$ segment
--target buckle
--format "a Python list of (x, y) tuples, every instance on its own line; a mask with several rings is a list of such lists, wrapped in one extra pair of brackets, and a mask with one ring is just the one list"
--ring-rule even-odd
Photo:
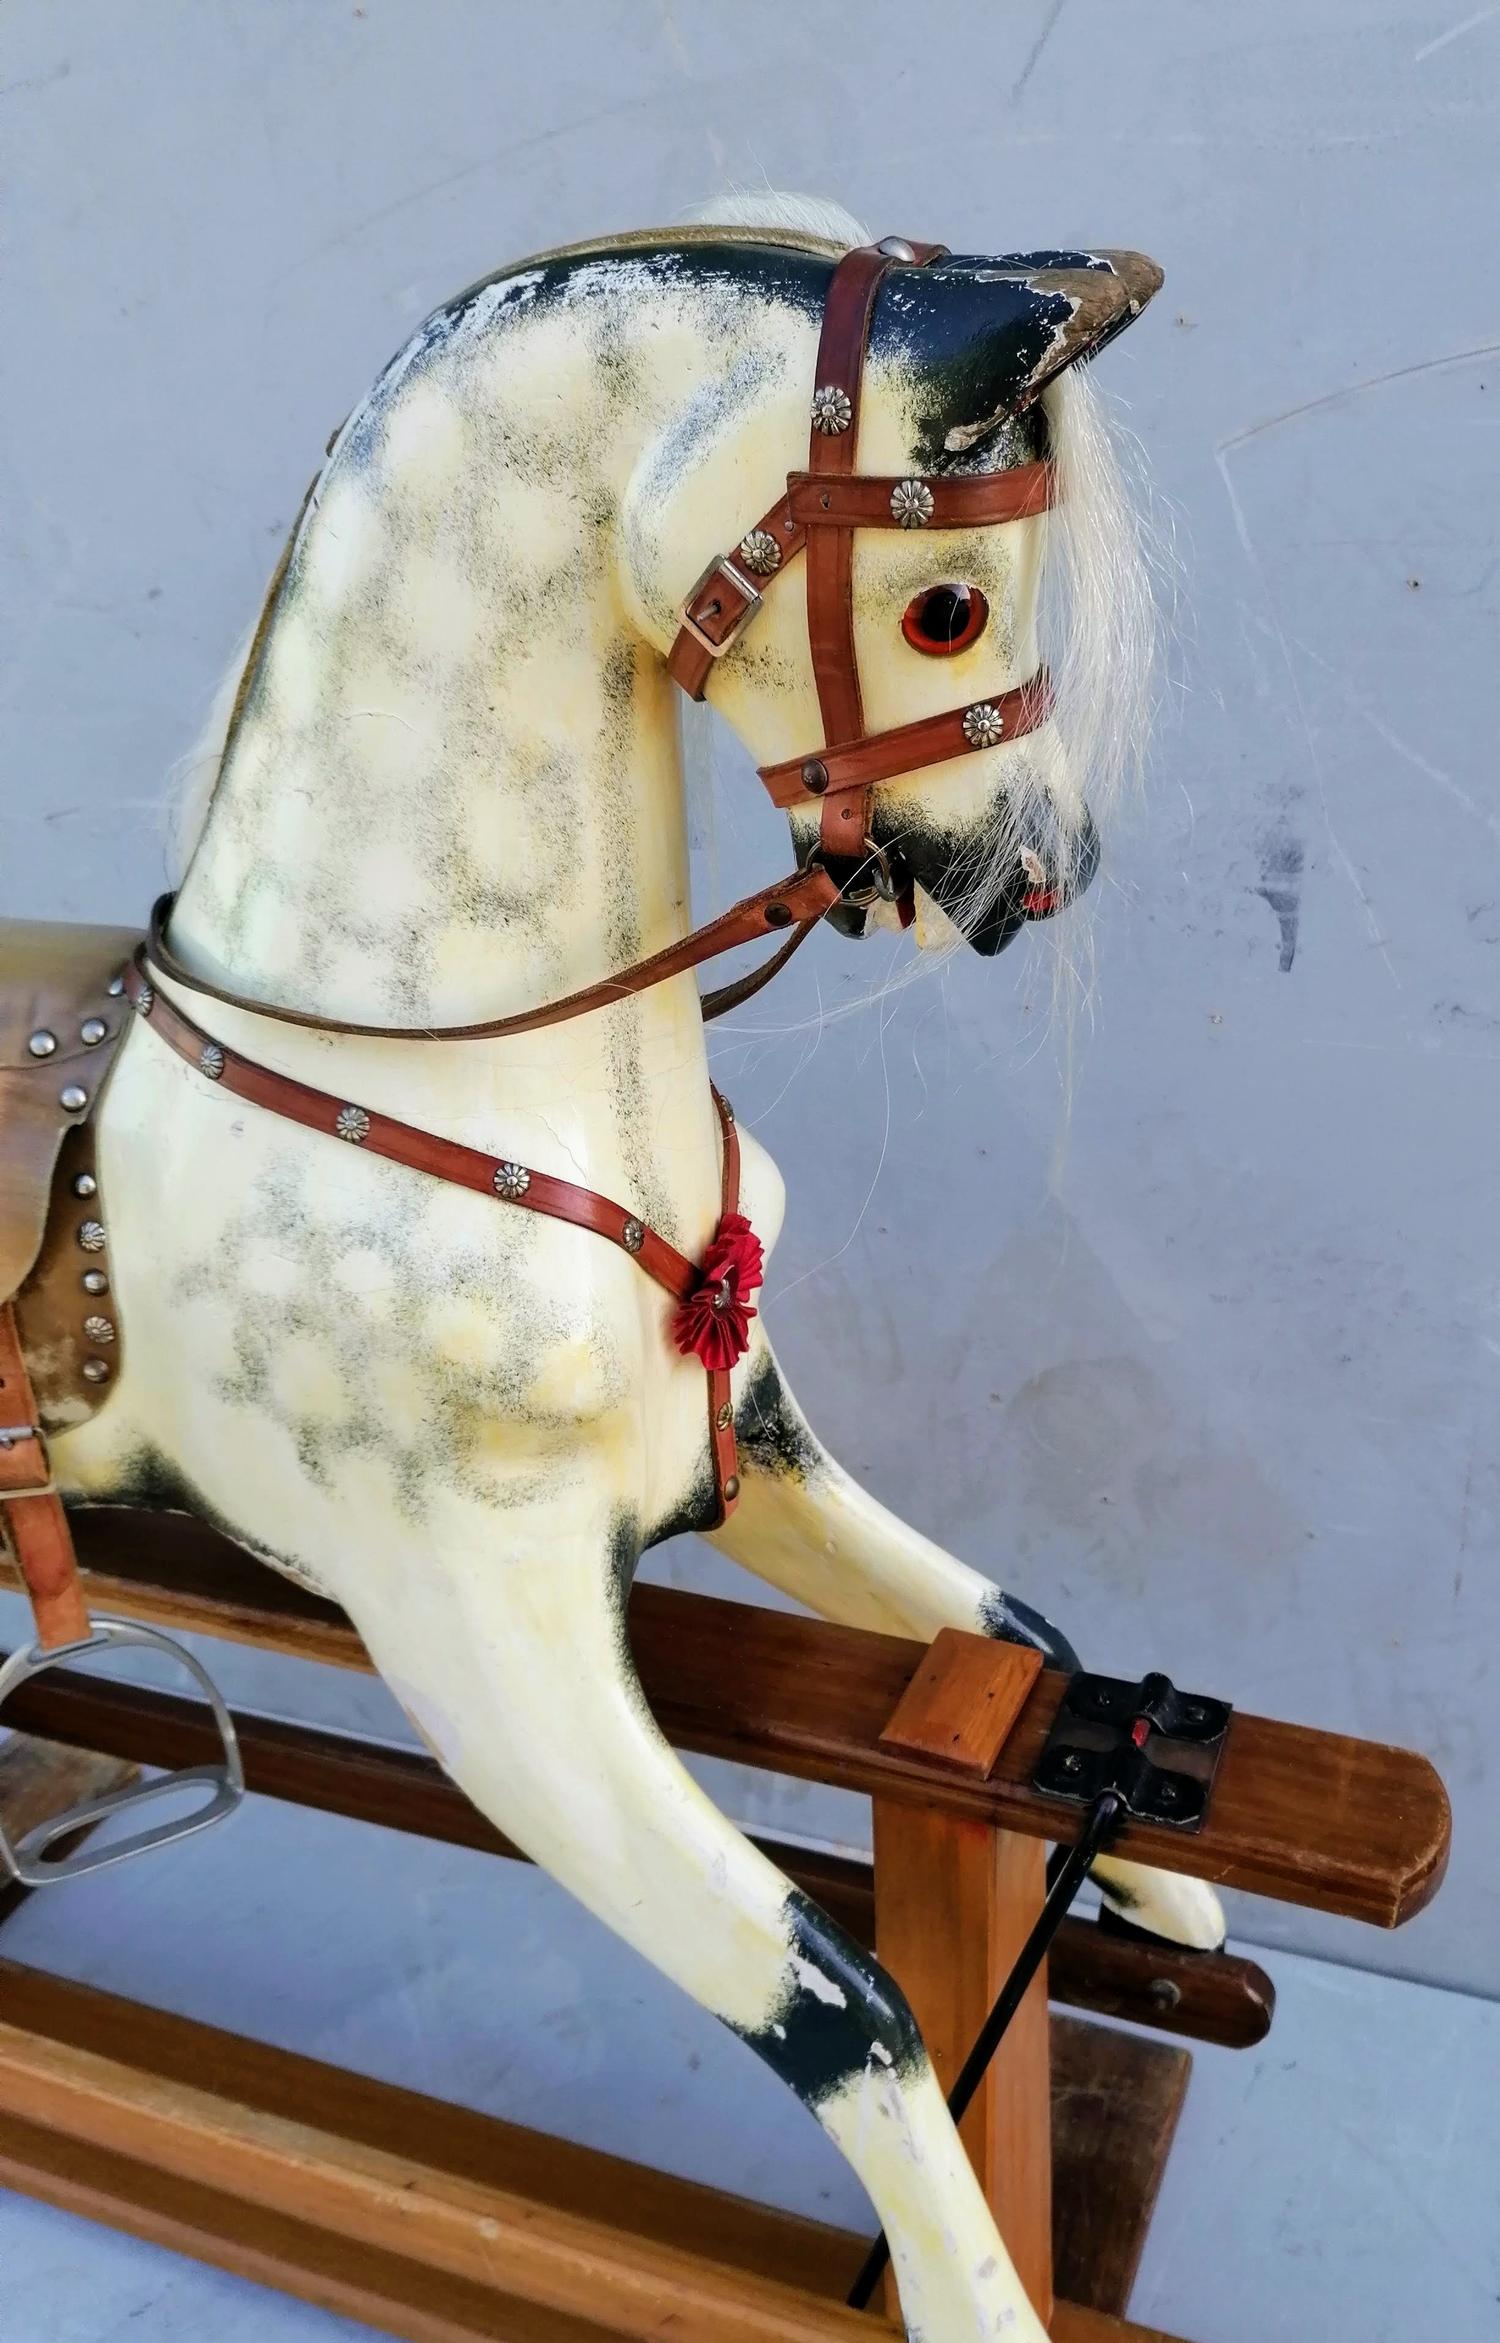
[[(762, 593), (734, 564), (730, 556), (719, 556), (709, 563), (681, 606), (678, 615), (682, 626), (715, 661), (731, 648), (761, 606)], [(693, 606), (715, 579), (722, 576), (735, 593), (743, 598), (743, 607), (731, 621), (726, 632), (718, 639), (711, 638), (693, 616)]]
[(22, 1442), (35, 1441), (43, 1469), (43, 1479), (32, 1484), (13, 1487), (0, 1479), (0, 1507), (15, 1499), (51, 1494), (54, 1487), (46, 1438), (41, 1427), (28, 1424), (0, 1426), (0, 1458)]
[[(245, 1780), (233, 1720), (211, 1677), (192, 1653), (159, 1631), (115, 1618), (98, 1617), (88, 1638), (44, 1652), (39, 1646), (16, 1652), (0, 1667), (0, 1705), (18, 1687), (56, 1665), (92, 1651), (134, 1647), (163, 1652), (186, 1667), (206, 1697), (222, 1747), (222, 1762), (182, 1769), (81, 1802), (36, 1825), (13, 1844), (0, 1815), (0, 1870), (30, 1889), (81, 1877), (192, 1835), (226, 1818), (244, 1798)], [(205, 1793), (202, 1803), (189, 1813), (99, 1845), (89, 1843), (70, 1854), (47, 1861), (47, 1851), (60, 1839), (163, 1797), (195, 1789)]]

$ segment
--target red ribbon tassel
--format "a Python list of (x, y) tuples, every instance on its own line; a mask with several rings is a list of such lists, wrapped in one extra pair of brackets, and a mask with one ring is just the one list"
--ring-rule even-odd
[(749, 1348), (749, 1323), (757, 1314), (747, 1298), (763, 1283), (764, 1249), (744, 1215), (735, 1212), (724, 1214), (702, 1263), (698, 1285), (679, 1307), (673, 1322), (673, 1336), (682, 1355), (696, 1355), (711, 1372), (730, 1369)]

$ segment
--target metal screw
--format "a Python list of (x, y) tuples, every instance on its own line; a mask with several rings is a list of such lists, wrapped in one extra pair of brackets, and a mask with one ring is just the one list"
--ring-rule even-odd
[(35, 1058), (44, 1059), (54, 1054), (57, 1047), (56, 1037), (52, 1032), (42, 1029), (32, 1033), (28, 1042), (29, 1053)]
[(726, 1503), (732, 1503), (738, 1496), (740, 1486), (738, 1476), (730, 1476), (725, 1482), (723, 1488), (723, 1495)]
[(97, 1181), (92, 1172), (82, 1171), (73, 1179), (72, 1192), (81, 1199), (93, 1196), (97, 1191)]
[(84, 1020), (80, 1027), (80, 1037), (86, 1046), (98, 1046), (108, 1035), (108, 1024), (100, 1017), (91, 1017)]
[(82, 1375), (86, 1381), (97, 1384), (109, 1379), (110, 1369), (108, 1362), (100, 1358), (90, 1357), (83, 1362)]
[(89, 1092), (80, 1085), (71, 1082), (63, 1088), (59, 1095), (59, 1103), (67, 1112), (74, 1113), (83, 1111), (89, 1105)]
[(1068, 1751), (1063, 1757), (1061, 1762), (1063, 1771), (1074, 1776), (1083, 1770), (1083, 1761), (1081, 1755), (1075, 1751)]
[(802, 766), (801, 777), (805, 789), (811, 794), (820, 795), (826, 791), (829, 777), (826, 766), (820, 759), (810, 759)]
[(124, 991), (124, 973), (116, 973), (107, 986), (107, 991), (110, 997), (120, 997)]
[(1182, 1998), (1181, 1989), (1174, 1980), (1164, 1978), (1153, 1979), (1148, 1988), (1148, 1997), (1154, 2006), (1164, 2011), (1174, 2010), (1180, 2003)]
[(772, 902), (765, 907), (764, 917), (767, 925), (773, 927), (782, 927), (791, 924), (793, 915), (789, 906), (780, 900)]
[(101, 1296), (109, 1291), (109, 1278), (103, 1270), (92, 1269), (83, 1273), (81, 1281), (84, 1291), (93, 1296)]

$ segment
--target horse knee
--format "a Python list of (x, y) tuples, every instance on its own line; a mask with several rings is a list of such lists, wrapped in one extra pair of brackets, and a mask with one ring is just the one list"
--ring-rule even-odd
[(783, 1909), (789, 1943), (778, 1995), (765, 2021), (755, 2028), (734, 2028), (756, 2053), (814, 2110), (868, 2071), (907, 2079), (926, 2064), (926, 2053), (913, 2014), (901, 1989), (876, 1960), (800, 1891), (792, 1890)]

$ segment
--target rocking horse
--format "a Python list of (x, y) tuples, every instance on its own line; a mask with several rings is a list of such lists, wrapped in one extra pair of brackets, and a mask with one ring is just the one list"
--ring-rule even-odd
[[(329, 444), (221, 719), (179, 891), (134, 932), (1, 929), (0, 1514), (38, 1610), (39, 1642), (3, 1679), (130, 1630), (87, 1619), (62, 1504), (184, 1508), (345, 1610), (419, 1734), (484, 1816), (767, 2060), (850, 2157), (886, 2229), (908, 2332), (931, 2343), (1043, 2334), (965, 2156), (903, 1994), (882, 1968), (720, 1813), (684, 1769), (642, 1700), (623, 1623), (633, 1571), (653, 1542), (687, 1529), (827, 1619), (923, 1639), (960, 1627), (1074, 1664), (1062, 1633), (869, 1498), (819, 1444), (779, 1371), (755, 1302), (784, 1208), (777, 1169), (710, 1084), (703, 1018), (749, 997), (819, 925), (995, 954), (1086, 886), (1144, 683), (1146, 597), (1127, 503), (1080, 366), (1143, 310), (1160, 272), (1128, 251), (953, 257), (940, 246), (743, 219), (556, 251), (485, 280), (429, 317)], [(794, 870), (703, 927), (689, 924), (686, 802), (675, 709), (683, 693), (728, 719), (790, 823)], [(1139, 1927), (1195, 1948), (1223, 1940), (1214, 1893), (1181, 1875), (1100, 1859), (1101, 1892)], [(701, 1002), (693, 970), (762, 937), (772, 959)], [(195, 1827), (234, 1803), (238, 1767), (226, 1721), (225, 1764), (203, 1772)], [(1056, 575), (1079, 588), (1047, 676), (1038, 619)], [(33, 1880), (76, 1810), (8, 1854)]]

